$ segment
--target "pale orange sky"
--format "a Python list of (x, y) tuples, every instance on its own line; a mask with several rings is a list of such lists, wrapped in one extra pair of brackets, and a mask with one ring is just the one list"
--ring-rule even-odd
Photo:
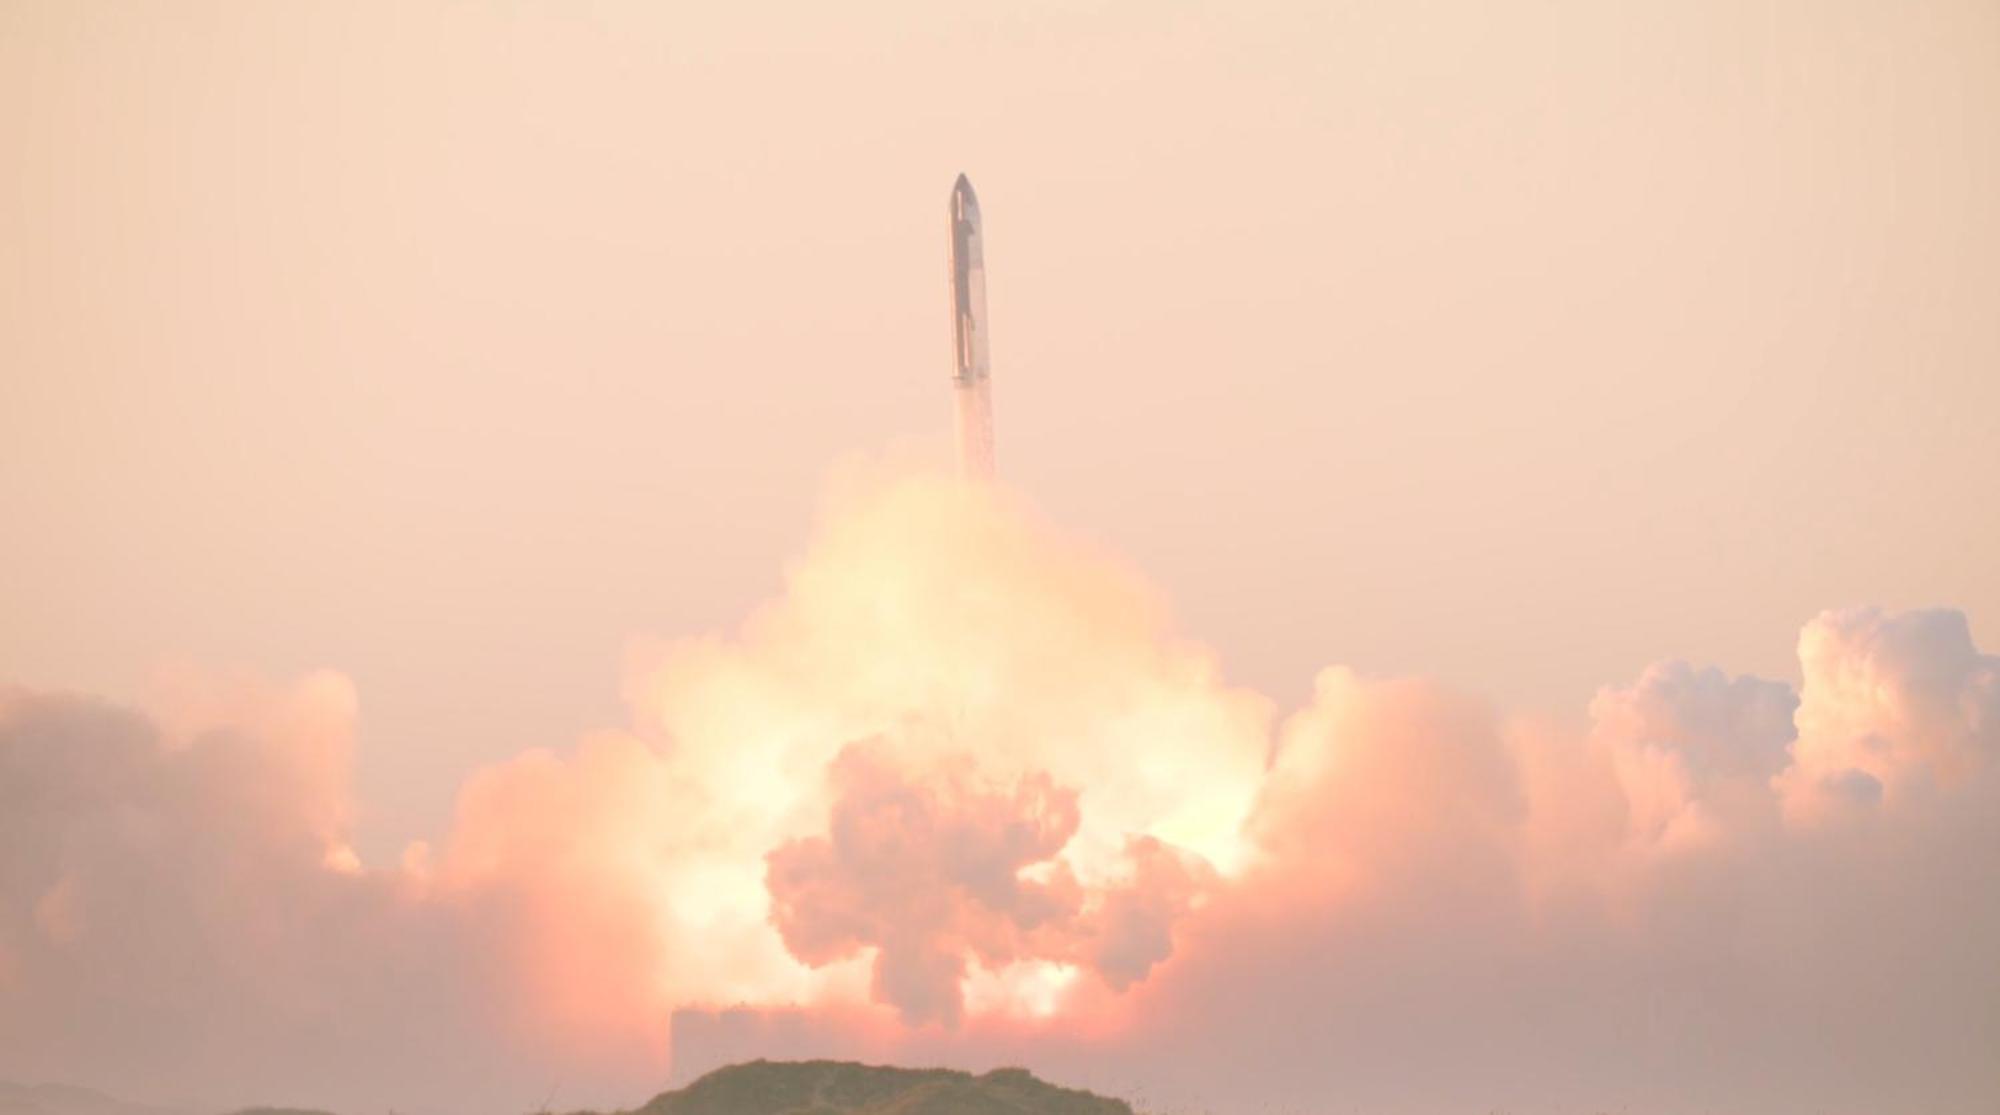
[(359, 846), (371, 858), (438, 829), (467, 769), (619, 719), (619, 661), (628, 636), (726, 630), (773, 590), (804, 538), (829, 463), (910, 443), (941, 457), (950, 431), (943, 208), (953, 174), (968, 171), (986, 208), (1000, 470), (1053, 518), (1144, 569), (1236, 679), (1291, 698), (1322, 664), (1435, 675), (1518, 705), (1573, 712), (1594, 687), (1671, 656), (1787, 679), (1798, 626), (1823, 606), (1960, 606), (1983, 645), (2000, 644), (2000, 206), (2000, 9), (1989, 3), (980, 5), (84, 4), (6, 1), (0, 27), (0, 680), (135, 695), (163, 662), (345, 671), (360, 690)]

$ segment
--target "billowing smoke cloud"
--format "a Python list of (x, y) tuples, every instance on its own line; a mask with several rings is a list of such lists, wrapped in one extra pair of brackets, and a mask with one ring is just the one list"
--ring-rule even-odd
[(1827, 616), (1805, 629), (1798, 648), (1809, 683), (1798, 716), (1799, 734), (1781, 784), (1786, 809), (1794, 818), (1815, 819), (1846, 806), (1883, 804), (1888, 810), (1918, 809), (1988, 777), (2000, 743), (2000, 661), (1977, 653), (1963, 616), (1948, 611), (1891, 616), (1872, 610)]
[(1079, 795), (1055, 785), (1046, 774), (1029, 774), (1007, 789), (972, 786), (970, 756), (959, 756), (936, 774), (922, 778), (878, 747), (858, 746), (842, 751), (829, 772), (836, 794), (827, 836), (791, 840), (767, 856), (772, 921), (792, 955), (817, 967), (874, 950), (871, 994), (912, 1024), (960, 1022), (970, 964), (1001, 974), (1026, 961), (1063, 977), (1080, 965), (1119, 991), (1142, 978), (1171, 952), (1171, 928), (1200, 892), (1205, 863), (1150, 836), (1133, 836), (1125, 850), (1131, 878), (1087, 889), (1061, 855), (1074, 839), (1080, 823)]
[(176, 694), (153, 717), (79, 697), (14, 692), (0, 696), (0, 1072), (17, 1077), (85, 1080), (165, 1099), (217, 1099), (204, 1082), (264, 1095), (336, 1087), (341, 1060), (378, 1065), (383, 1076), (408, 1078), (422, 1061), (451, 1062), (405, 1006), (458, 998), (450, 1017), (460, 1021), (480, 1015), (465, 991), (481, 982), (456, 959), (460, 936), (445, 918), (414, 903), (410, 881), (395, 872), (365, 872), (340, 840), (350, 810), (345, 780), (356, 700), (350, 685), (335, 675), (316, 675), (282, 691), (237, 682)]
[(528, 1104), (559, 1080), (569, 1102), (630, 1102), (665, 1077), (736, 1055), (858, 1053), (971, 1063), (1022, 1059), (1078, 1080), (1226, 1110), (1446, 1110), (1604, 1106), (1656, 1111), (1987, 1111), (2000, 1093), (2000, 963), (2000, 672), (1954, 612), (1827, 612), (1800, 635), (1800, 688), (1669, 662), (1598, 693), (1581, 732), (1515, 717), (1429, 682), (1324, 670), (1307, 705), (1279, 720), (1266, 698), (1224, 684), (1212, 654), (1173, 633), (1160, 602), (1121, 564), (1051, 529), (1005, 495), (937, 477), (858, 475), (843, 484), (782, 595), (731, 637), (667, 642), (636, 651), (628, 680), (633, 725), (479, 772), (464, 787), (453, 829), (391, 864), (363, 865), (345, 845), (355, 694), (331, 674), (283, 690), (214, 686), (143, 713), (68, 696), (12, 693), (0, 701), (0, 1075), (71, 1077), (152, 1096), (466, 1108)]
[[(997, 970), (1025, 956), (1063, 954), (1082, 898), (1073, 873), (1055, 858), (1075, 835), (1080, 817), (1076, 793), (1057, 788), (1046, 775), (1031, 775), (1006, 792), (968, 787), (962, 771), (948, 771), (927, 782), (914, 780), (895, 761), (870, 748), (849, 748), (834, 763), (830, 777), (837, 788), (828, 836), (788, 841), (767, 856), (774, 923), (792, 955), (818, 966), (875, 948), (872, 992), (914, 1023), (960, 1020), (963, 982), (970, 959)], [(1045, 879), (1026, 878), (1023, 873), (1037, 866), (1053, 867)]]

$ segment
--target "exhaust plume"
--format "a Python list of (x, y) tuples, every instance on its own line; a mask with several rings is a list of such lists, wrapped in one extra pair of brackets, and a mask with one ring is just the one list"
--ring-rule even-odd
[(362, 863), (347, 845), (357, 694), (333, 673), (282, 686), (186, 681), (145, 711), (72, 695), (12, 691), (0, 699), (0, 1076), (60, 1077), (174, 1101), (489, 1109), (564, 1081), (565, 1103), (622, 1105), (723, 1058), (819, 1054), (1033, 1065), (1080, 1083), (1225, 1111), (1352, 1106), (1410, 1112), (1621, 1103), (1649, 1111), (1984, 1111), (2000, 1090), (2000, 977), (1985, 943), (2000, 937), (2000, 660), (1980, 653), (1957, 612), (1828, 611), (1801, 632), (1799, 687), (1668, 662), (1598, 692), (1581, 732), (1510, 714), (1429, 681), (1323, 670), (1306, 705), (1280, 718), (1269, 699), (1225, 682), (1213, 653), (1178, 634), (1144, 580), (990, 485), (862, 468), (843, 475), (783, 592), (730, 635), (640, 644), (627, 672), (630, 725), (475, 772), (462, 787), (454, 825), (390, 863)]

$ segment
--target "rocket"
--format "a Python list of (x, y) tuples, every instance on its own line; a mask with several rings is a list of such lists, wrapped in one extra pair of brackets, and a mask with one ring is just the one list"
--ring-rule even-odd
[(994, 450), (989, 381), (988, 325), (980, 209), (970, 182), (962, 173), (956, 180), (950, 198), (950, 291), (952, 303), (954, 382), (957, 446), (961, 474), (970, 480), (991, 480), (994, 474)]

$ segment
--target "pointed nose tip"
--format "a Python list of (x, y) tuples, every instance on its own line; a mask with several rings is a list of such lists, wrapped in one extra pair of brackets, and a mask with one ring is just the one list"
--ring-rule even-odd
[(953, 189), (954, 194), (976, 202), (976, 195), (969, 180), (965, 174), (961, 173), (956, 178)]

